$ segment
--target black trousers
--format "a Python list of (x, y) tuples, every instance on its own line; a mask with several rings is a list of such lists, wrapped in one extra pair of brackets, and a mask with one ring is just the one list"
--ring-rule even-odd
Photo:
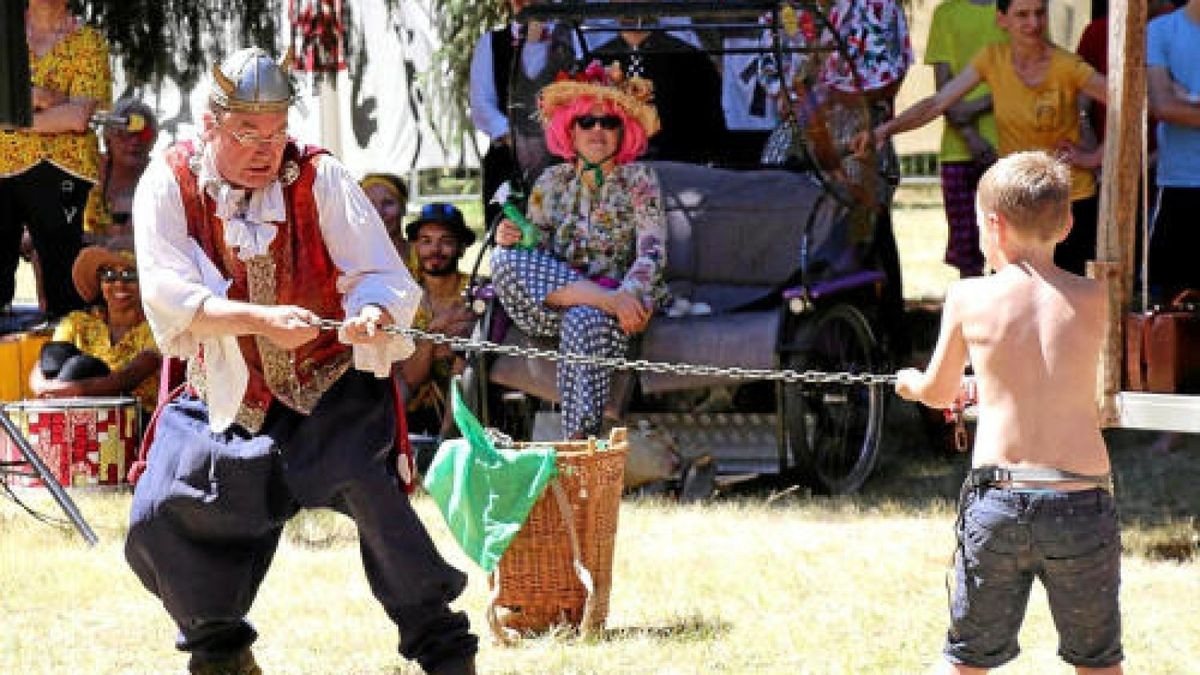
[[(185, 395), (168, 404), (159, 416), (146, 472), (136, 486), (125, 553), (127, 560), (146, 588), (159, 597), (181, 631), (176, 646), (206, 660), (228, 658), (250, 645), (258, 635), (245, 618), (275, 553), (284, 524), (302, 507), (328, 507), (354, 518), (358, 529), (363, 564), (370, 587), (400, 631), (399, 652), (431, 672), (472, 658), (478, 646), (464, 613), (451, 611), (448, 604), (464, 590), (467, 577), (444, 562), (397, 481), (392, 452), (395, 424), (390, 383), (352, 369), (327, 392), (310, 415), (302, 415), (276, 404), (269, 412), (262, 433), (254, 435), (237, 426), (217, 435), (207, 428), (207, 408), (201, 400)], [(320, 610), (320, 598), (313, 597), (314, 610)]]
[(1061, 268), (1078, 275), (1084, 275), (1086, 271), (1086, 261), (1096, 259), (1098, 207), (1098, 195), (1073, 201), (1071, 207), (1073, 226), (1066, 239), (1055, 248), (1054, 263)]
[(42, 161), (24, 172), (0, 178), (0, 306), (11, 304), (15, 291), (15, 274), (19, 260), (20, 242), (23, 228), (28, 226), (42, 269), (42, 279), (48, 315), (58, 317), (85, 306), (72, 283), (71, 269), (82, 246), (82, 232), (85, 208), (92, 183), (73, 176), (47, 161)]
[(485, 227), (490, 227), (501, 212), (501, 205), (492, 203), (492, 199), (497, 189), (505, 182), (513, 178), (516, 173), (516, 168), (510, 148), (493, 143), (489, 147), (481, 161), (482, 177), (482, 194), (485, 222)]
[(42, 348), (39, 355), (39, 368), (46, 379), (55, 379), (66, 382), (75, 382), (109, 375), (112, 371), (102, 360), (81, 351), (76, 345), (66, 342), (48, 342)]
[(906, 312), (903, 291), (903, 282), (900, 259), (894, 231), (890, 208), (880, 209), (875, 220), (875, 228), (869, 256), (886, 276), (880, 299), (879, 310), (880, 324), (884, 331), (887, 341), (889, 355), (895, 363), (902, 363), (910, 355), (912, 348), (911, 332)]
[(1180, 291), (1186, 289), (1200, 289), (1200, 263), (1196, 260), (1200, 252), (1200, 224), (1196, 223), (1200, 215), (1200, 187), (1160, 187), (1156, 198), (1152, 192), (1151, 239), (1149, 251), (1149, 276), (1151, 293), (1161, 302), (1168, 302)]

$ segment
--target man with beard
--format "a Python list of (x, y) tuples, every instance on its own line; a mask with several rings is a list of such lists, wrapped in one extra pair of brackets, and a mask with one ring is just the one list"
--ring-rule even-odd
[[(458, 264), (466, 249), (475, 239), (475, 234), (466, 226), (462, 213), (452, 204), (433, 202), (423, 207), (418, 218), (406, 225), (406, 235), (411, 247), (415, 250), (419, 269), (419, 281), (426, 294), (414, 324), (427, 331), (464, 337), (470, 334), (476, 317), (467, 306), (463, 293), (469, 280), (469, 276), (458, 271)], [(410, 431), (441, 435), (447, 420), (446, 393), (450, 377), (461, 372), (465, 363), (446, 345), (419, 340), (414, 354), (401, 365), (400, 374), (409, 391), (407, 411)], [(427, 458), (418, 457), (419, 469), (425, 469), (421, 466)]]

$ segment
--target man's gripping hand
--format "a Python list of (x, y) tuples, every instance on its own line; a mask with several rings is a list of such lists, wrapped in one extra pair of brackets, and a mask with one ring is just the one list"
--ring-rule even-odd
[(282, 349), (293, 350), (314, 339), (320, 332), (319, 324), (320, 318), (313, 312), (302, 307), (286, 305), (262, 306), (257, 309), (259, 327), (256, 332), (263, 336)]
[(393, 316), (380, 306), (368, 304), (363, 307), (357, 316), (346, 320), (343, 324), (342, 334), (345, 340), (352, 344), (381, 344), (391, 339), (390, 335), (381, 329), (394, 323)]

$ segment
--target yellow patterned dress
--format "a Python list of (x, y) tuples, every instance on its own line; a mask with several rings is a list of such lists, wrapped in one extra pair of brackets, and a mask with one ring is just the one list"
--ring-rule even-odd
[[(108, 44), (98, 31), (88, 26), (80, 26), (41, 57), (29, 51), (31, 84), (61, 92), (70, 97), (91, 98), (99, 101), (99, 108), (110, 108), (112, 84)], [(98, 178), (100, 156), (97, 136), (94, 132), (45, 134), (22, 130), (0, 131), (0, 178), (19, 174), (46, 160), (71, 175), (94, 184)], [(98, 207), (97, 195), (92, 191), (86, 208), (90, 211)]]
[[(117, 343), (113, 345), (103, 309), (95, 308), (87, 311), (76, 311), (69, 314), (60, 322), (55, 331), (52, 340), (58, 342), (67, 342), (73, 344), (83, 352), (102, 360), (113, 372), (122, 369), (139, 354), (145, 351), (159, 351), (148, 324), (144, 321), (127, 331)], [(156, 408), (159, 380), (156, 373), (142, 381), (131, 393), (146, 411), (152, 411)]]
[[(99, 101), (101, 109), (109, 107), (112, 89), (108, 44), (94, 28), (82, 26), (63, 39), (42, 57), (29, 53), (32, 84), (61, 92), (71, 97), (86, 97)], [(18, 130), (0, 132), (0, 177), (20, 173), (45, 160), (77, 177), (94, 183), (98, 178), (99, 154), (97, 137), (93, 132), (46, 134)]]

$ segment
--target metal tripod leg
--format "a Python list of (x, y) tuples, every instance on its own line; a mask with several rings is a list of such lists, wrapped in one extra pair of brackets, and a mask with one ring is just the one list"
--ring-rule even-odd
[(75, 504), (16, 425), (12, 421), (5, 410), (0, 409), (0, 425), (16, 445), (26, 461), (31, 465), (44, 485), (51, 493), (55, 500), (90, 547), (98, 544), (98, 538), (85, 520)]

